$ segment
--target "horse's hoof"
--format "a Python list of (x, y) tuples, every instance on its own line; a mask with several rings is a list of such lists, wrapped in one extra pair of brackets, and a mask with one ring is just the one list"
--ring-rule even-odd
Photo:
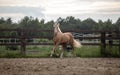
[(58, 53), (55, 55), (59, 57), (59, 54)]
[(64, 57), (60, 56), (61, 59)]
[(49, 56), (52, 57), (52, 55)]
[(64, 57), (60, 56), (61, 59)]

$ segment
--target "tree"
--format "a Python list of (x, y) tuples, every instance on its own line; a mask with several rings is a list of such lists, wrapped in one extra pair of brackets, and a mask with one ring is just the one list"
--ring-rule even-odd
[(81, 24), (81, 20), (77, 19), (76, 18), (72, 16), (69, 16), (64, 19), (60, 17), (57, 19), (57, 22), (60, 23), (60, 26), (62, 30), (70, 30), (79, 29), (79, 25)]
[(89, 18), (85, 19), (87, 20), (82, 21), (80, 28), (82, 30), (96, 30), (95, 27), (97, 24), (93, 19)]
[(41, 19), (40, 23), (43, 24), (45, 23), (45, 20), (43, 19)]
[(5, 21), (3, 17), (1, 17), (0, 20), (0, 24), (6, 23), (5, 22)]
[(11, 18), (7, 18), (6, 23), (8, 24), (12, 24), (12, 22)]
[(28, 24), (29, 26), (30, 18), (27, 16), (26, 16), (22, 19), (21, 20), (19, 23), (19, 28), (25, 28), (29, 27)]
[(120, 19), (119, 17), (115, 24), (115, 29), (120, 31)]
[(112, 27), (113, 29), (112, 24), (112, 20), (108, 19), (108, 20), (104, 22), (105, 28), (103, 29), (110, 31), (108, 30), (113, 30)]
[(98, 30), (103, 30), (104, 22), (102, 20), (98, 20), (97, 29)]

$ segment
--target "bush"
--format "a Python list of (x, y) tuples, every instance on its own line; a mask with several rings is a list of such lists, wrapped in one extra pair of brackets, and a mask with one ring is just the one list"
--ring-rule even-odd
[(18, 46), (6, 46), (6, 50), (18, 50)]
[(8, 52), (10, 53), (6, 53), (4, 57), (9, 58), (19, 58), (24, 57), (19, 53), (14, 53)]

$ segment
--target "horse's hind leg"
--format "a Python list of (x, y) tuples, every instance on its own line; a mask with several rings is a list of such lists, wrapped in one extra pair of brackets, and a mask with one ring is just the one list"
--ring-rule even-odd
[(73, 58), (74, 57), (76, 57), (75, 49), (72, 49)]
[(72, 53), (75, 58), (76, 56), (74, 46), (73, 44), (70, 44), (72, 48)]
[(66, 44), (63, 44), (62, 46), (61, 55), (60, 53), (60, 58), (63, 58), (64, 50), (66, 48)]

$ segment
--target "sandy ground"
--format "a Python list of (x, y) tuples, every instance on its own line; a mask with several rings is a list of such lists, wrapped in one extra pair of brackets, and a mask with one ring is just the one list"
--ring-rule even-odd
[(12, 59), (14, 58), (9, 59), (5, 58), (0, 58), (0, 75), (120, 75), (120, 58), (62, 58), (64, 59), (56, 58), (18, 58)]

